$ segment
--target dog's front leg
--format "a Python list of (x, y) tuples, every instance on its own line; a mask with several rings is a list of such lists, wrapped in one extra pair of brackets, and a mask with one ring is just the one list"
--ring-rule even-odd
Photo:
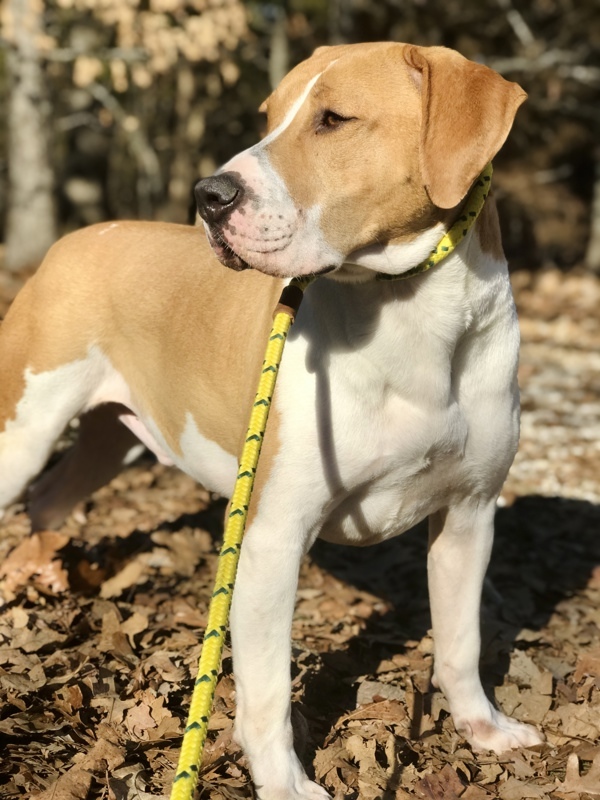
[(291, 720), (291, 628), (300, 562), (308, 545), (308, 537), (299, 537), (282, 514), (270, 524), (257, 520), (250, 526), (243, 543), (234, 593), (231, 617), (231, 629), (236, 689), (236, 738), (246, 753), (258, 797), (262, 800), (321, 800), (330, 797), (320, 786), (309, 780), (294, 750)]
[(438, 512), (431, 517), (429, 522), (430, 538), (428, 561), (428, 571), (435, 651), (434, 681), (444, 692), (449, 702), (452, 716), (457, 729), (476, 750), (502, 752), (512, 748), (540, 744), (544, 739), (535, 728), (511, 719), (495, 709), (486, 696), (482, 687), (479, 672), (480, 640), (480, 603), (483, 582), (492, 546), (495, 499), (481, 503), (471, 500)]

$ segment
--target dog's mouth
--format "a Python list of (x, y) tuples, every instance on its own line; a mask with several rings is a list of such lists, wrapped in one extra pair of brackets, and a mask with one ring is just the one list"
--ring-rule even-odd
[[(223, 265), (236, 271), (243, 271), (249, 269), (256, 269), (263, 271), (260, 266), (254, 266), (239, 255), (231, 246), (217, 228), (204, 224), (205, 229), (209, 243), (216, 256)], [(339, 265), (328, 265), (320, 269), (315, 270), (310, 273), (304, 275), (305, 278), (312, 279), (338, 270)], [(286, 279), (295, 277), (294, 273), (290, 274), (289, 272), (281, 270), (270, 270), (268, 274), (274, 275), (274, 277)]]
[(242, 271), (251, 268), (251, 265), (239, 256), (230, 246), (217, 229), (205, 225), (208, 239), (213, 251), (221, 263), (230, 268), (236, 271)]

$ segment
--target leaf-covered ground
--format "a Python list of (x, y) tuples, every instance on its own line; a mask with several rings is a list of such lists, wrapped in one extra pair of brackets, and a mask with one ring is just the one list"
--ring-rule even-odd
[[(497, 539), (485, 597), (483, 671), (485, 685), (506, 712), (544, 728), (548, 741), (544, 746), (503, 755), (475, 755), (453, 729), (443, 697), (430, 686), (432, 646), (426, 587), (424, 530), (419, 528), (389, 543), (360, 551), (318, 543), (302, 568), (293, 633), (296, 743), (308, 770), (337, 798), (463, 800), (542, 798), (600, 798), (600, 338), (600, 280), (549, 272), (534, 277), (524, 272), (514, 275), (524, 338), (521, 372), (524, 411), (521, 449), (503, 493), (497, 517)], [(11, 508), (2, 523), (0, 543), (0, 797), (46, 800), (132, 800), (168, 796), (193, 682), (215, 569), (224, 504), (183, 475), (146, 459), (130, 468), (75, 512), (60, 531), (30, 535), (22, 504)], [(200, 784), (200, 798), (231, 799), (253, 796), (244, 757), (231, 739), (235, 694), (228, 651), (219, 685)]]

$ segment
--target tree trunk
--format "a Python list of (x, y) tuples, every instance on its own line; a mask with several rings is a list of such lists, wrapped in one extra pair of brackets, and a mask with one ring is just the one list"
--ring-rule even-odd
[(271, 30), (270, 43), (269, 70), (269, 76), (271, 89), (274, 90), (289, 70), (290, 66), (289, 42), (286, 29), (287, 23), (286, 14), (283, 8), (276, 8), (277, 16)]
[(9, 270), (16, 271), (38, 264), (48, 248), (56, 240), (56, 231), (53, 189), (53, 175), (50, 163), (48, 143), (49, 116), (39, 46), (42, 30), (42, 0), (6, 0), (7, 37), (9, 44), (7, 62), (9, 81), (8, 120), (8, 205), (6, 231), (6, 265)]
[(587, 265), (591, 270), (600, 275), (600, 148), (596, 151), (595, 170), (595, 176), (593, 194), (593, 199), (591, 208), (590, 235), (586, 253), (586, 261)]
[(353, 10), (351, 0), (330, 0), (328, 5), (329, 17), (328, 23), (329, 45), (337, 45), (350, 43), (354, 28), (353, 19)]

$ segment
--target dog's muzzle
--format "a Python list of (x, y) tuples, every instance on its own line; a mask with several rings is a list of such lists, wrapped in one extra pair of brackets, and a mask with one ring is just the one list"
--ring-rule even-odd
[(250, 265), (234, 252), (225, 237), (224, 230), (227, 226), (228, 220), (231, 214), (242, 202), (245, 194), (243, 186), (235, 174), (226, 172), (212, 177), (200, 180), (196, 185), (194, 191), (198, 212), (205, 223), (205, 227), (209, 242), (216, 256), (224, 265), (237, 271), (247, 269)]

